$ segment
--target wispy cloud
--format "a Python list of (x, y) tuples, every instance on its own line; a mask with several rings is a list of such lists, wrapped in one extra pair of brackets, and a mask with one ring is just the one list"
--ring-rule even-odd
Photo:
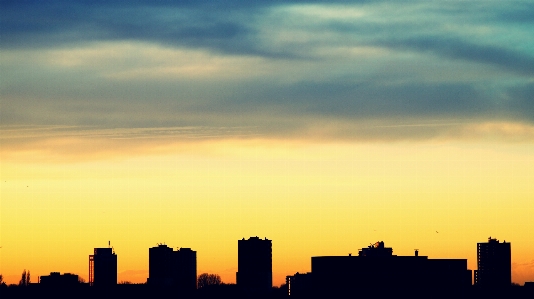
[(423, 127), (450, 126), (456, 126), (465, 124), (463, 123), (426, 123), (424, 124), (405, 124), (391, 125), (377, 126), (375, 127), (382, 128), (393, 128), (412, 127)]
[[(179, 1), (160, 3), (145, 1), (2, 1), (0, 10), (2, 82), (0, 86), (1, 125), (58, 125), (78, 128), (73, 130), (61, 129), (62, 134), (128, 139), (167, 138), (219, 138), (221, 131), (211, 132), (207, 128), (255, 127), (255, 133), (268, 138), (283, 138), (300, 134), (309, 138), (332, 138), (367, 139), (372, 133), (381, 138), (420, 140), (455, 135), (451, 127), (471, 127), (463, 124), (515, 123), (530, 127), (534, 121), (533, 88), (534, 51), (533, 23), (527, 16), (534, 12), (534, 5), (528, 1), (440, 2), (414, 1), (227, 1), (220, 3), (205, 1)], [(412, 129), (397, 127), (399, 135), (379, 133), (379, 128), (361, 130), (361, 124), (382, 121), (406, 125), (413, 122)], [(461, 120), (458, 125), (423, 125), (431, 119), (443, 119), (445, 124)], [(189, 131), (168, 128), (196, 128)], [(145, 130), (137, 128), (166, 128)]]
[(68, 126), (56, 126), (52, 125), (46, 126), (27, 126), (8, 126), (0, 127), (1, 139), (16, 139), (41, 138), (65, 138), (70, 137), (93, 138), (122, 139), (168, 138), (183, 139), (220, 138), (250, 137), (259, 135), (254, 127), (168, 127), (146, 128), (102, 128), (90, 127)]

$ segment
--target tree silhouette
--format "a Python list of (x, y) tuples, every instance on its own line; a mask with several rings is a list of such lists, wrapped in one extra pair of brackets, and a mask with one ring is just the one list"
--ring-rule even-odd
[(4, 275), (0, 274), (0, 287), (7, 285), (6, 284), (3, 280), (3, 276)]
[(222, 283), (220, 276), (216, 274), (212, 274), (204, 273), (200, 275), (199, 275), (197, 283), (198, 283), (198, 287), (199, 289), (210, 286), (215, 285), (221, 285)]
[(19, 286), (26, 286), (26, 270), (24, 270), (22, 274), (22, 276), (19, 282)]
[(24, 270), (22, 274), (21, 279), (19, 282), (19, 286), (20, 286), (24, 287), (29, 285), (30, 283), (30, 271), (26, 272), (26, 270)]

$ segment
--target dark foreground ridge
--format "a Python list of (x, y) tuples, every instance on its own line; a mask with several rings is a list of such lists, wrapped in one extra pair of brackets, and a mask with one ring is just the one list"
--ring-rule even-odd
[(507, 288), (491, 289), (483, 289), (474, 285), (461, 290), (456, 289), (452, 290), (444, 288), (438, 289), (427, 288), (423, 286), (417, 289), (392, 288), (385, 286), (381, 288), (364, 288), (353, 293), (346, 293), (329, 294), (321, 293), (290, 296), (285, 288), (274, 288), (266, 292), (255, 292), (240, 290), (235, 284), (216, 286), (187, 293), (180, 293), (172, 288), (157, 288), (144, 284), (117, 285), (113, 287), (97, 288), (84, 284), (77, 287), (58, 289), (60, 288), (47, 288), (36, 284), (25, 287), (13, 286), (0, 288), (0, 298), (32, 298), (36, 299), (47, 298), (63, 299), (72, 298), (90, 299), (105, 298), (182, 298), (186, 299), (221, 298), (298, 298), (412, 298), (464, 298), (468, 299), (479, 298), (534, 298), (534, 288), (527, 286), (511, 286)]

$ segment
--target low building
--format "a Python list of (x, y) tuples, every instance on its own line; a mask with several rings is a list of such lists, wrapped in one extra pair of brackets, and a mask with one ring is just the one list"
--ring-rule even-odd
[(287, 294), (293, 297), (309, 297), (314, 294), (310, 292), (312, 289), (312, 275), (310, 272), (306, 273), (300, 273), (298, 272), (291, 276), (286, 276), (286, 280)]
[(51, 272), (50, 275), (39, 276), (39, 282), (40, 286), (50, 288), (66, 288), (79, 286), (80, 284), (78, 275), (73, 274), (69, 273), (60, 274), (59, 272)]
[(364, 290), (379, 290), (385, 288), (389, 290), (452, 290), (466, 289), (471, 286), (472, 276), (472, 271), (467, 269), (467, 259), (430, 259), (426, 256), (420, 256), (416, 249), (414, 256), (399, 256), (393, 255), (393, 249), (385, 247), (383, 242), (378, 242), (368, 247), (361, 249), (358, 256), (320, 256), (311, 258), (311, 269), (313, 292), (325, 294), (352, 294)]

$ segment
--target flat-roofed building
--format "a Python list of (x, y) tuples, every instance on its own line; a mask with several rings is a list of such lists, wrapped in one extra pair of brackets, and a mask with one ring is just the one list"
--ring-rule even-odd
[(261, 239), (257, 237), (251, 237), (247, 240), (243, 239), (238, 241), (238, 271), (236, 274), (236, 284), (241, 289), (255, 291), (268, 291), (272, 289), (272, 241), (267, 239)]
[(89, 256), (89, 285), (97, 287), (108, 287), (112, 286), (117, 285), (117, 256), (115, 253), (113, 248), (94, 248), (94, 254)]
[(477, 243), (477, 270), (475, 270), (475, 285), (482, 287), (492, 288), (501, 287), (510, 287), (512, 282), (511, 275), (511, 245), (508, 241), (500, 242), (496, 239), (490, 237), (486, 243)]
[(455, 290), (466, 289), (472, 285), (472, 271), (467, 268), (467, 259), (430, 259), (426, 256), (420, 256), (416, 249), (414, 256), (399, 256), (393, 255), (393, 249), (384, 247), (384, 242), (378, 242), (373, 245), (361, 249), (358, 256), (349, 255), (345, 256), (319, 256), (311, 258), (311, 275), (313, 292), (319, 294), (354, 294), (359, 291), (366, 290), (379, 290), (385, 288), (392, 290)]
[(196, 251), (191, 250), (191, 248), (181, 248), (176, 251), (164, 244), (159, 244), (155, 247), (149, 248), (149, 276), (147, 282), (150, 286), (168, 287), (172, 287), (185, 292), (190, 292), (196, 290), (197, 286), (197, 268)]

